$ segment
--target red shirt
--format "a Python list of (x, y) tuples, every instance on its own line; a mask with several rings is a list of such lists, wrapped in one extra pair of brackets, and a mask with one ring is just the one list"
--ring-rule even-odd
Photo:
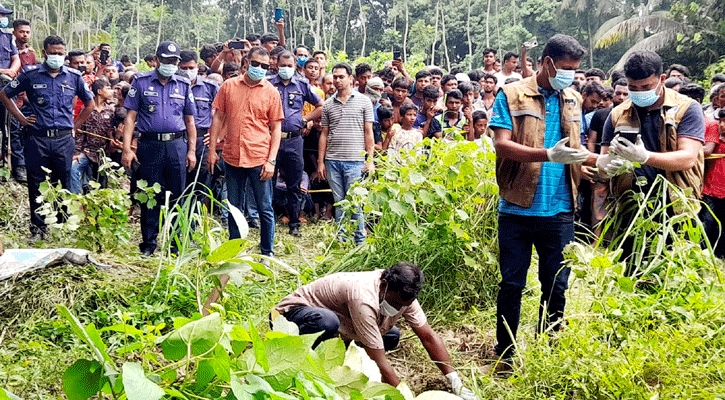
[[(718, 198), (725, 198), (725, 157), (713, 160), (707, 162), (703, 190), (703, 194)], [(706, 116), (706, 120), (705, 139), (706, 143), (716, 143), (715, 148), (711, 154), (725, 154), (725, 141), (720, 139), (717, 121), (711, 118)]]

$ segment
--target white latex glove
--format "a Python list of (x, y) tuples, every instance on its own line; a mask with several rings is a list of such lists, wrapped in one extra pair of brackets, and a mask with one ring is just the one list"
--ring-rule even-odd
[(599, 175), (604, 178), (609, 178), (613, 177), (616, 173), (624, 164), (623, 160), (616, 156), (612, 156), (608, 155), (600, 155), (597, 160), (596, 165), (599, 171)]
[(445, 375), (445, 376), (452, 388), (454, 393), (455, 394), (465, 400), (478, 400), (478, 396), (469, 389), (463, 386), (463, 383), (458, 373), (455, 371)]
[(565, 164), (583, 163), (588, 158), (589, 152), (585, 150), (567, 147), (566, 144), (569, 140), (569, 138), (562, 138), (555, 146), (547, 149), (547, 157), (550, 162)]
[(646, 163), (650, 157), (651, 153), (645, 148), (640, 135), (637, 136), (636, 144), (632, 144), (628, 139), (616, 135), (612, 140), (610, 148), (615, 154), (631, 162), (642, 164)]

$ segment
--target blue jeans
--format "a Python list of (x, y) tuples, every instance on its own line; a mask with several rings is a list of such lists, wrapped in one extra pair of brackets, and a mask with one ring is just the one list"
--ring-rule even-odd
[[(324, 308), (304, 306), (296, 306), (285, 313), (284, 316), (287, 320), (294, 323), (298, 326), (300, 334), (310, 334), (320, 332), (324, 332), (314, 343), (313, 348), (317, 347), (322, 341), (330, 339), (337, 335), (340, 323), (338, 316), (330, 310)], [(400, 329), (394, 326), (389, 331), (382, 335), (383, 342), (385, 351), (389, 351), (394, 349), (398, 346), (400, 338)]]
[[(539, 278), (542, 294), (540, 299), (538, 333), (543, 332), (552, 324), (562, 318), (565, 306), (565, 292), (568, 287), (570, 268), (563, 266), (563, 248), (574, 239), (573, 213), (563, 213), (549, 217), (537, 217), (523, 216), (506, 213), (499, 213), (499, 225), (498, 230), (500, 271), (502, 276), (497, 301), (497, 337), (496, 354), (504, 358), (511, 358), (514, 350), (513, 343), (515, 339), (520, 317), (522, 292), (526, 284), (527, 272), (531, 262), (532, 246), (535, 246), (539, 257)], [(508, 331), (507, 325), (513, 335), (513, 339)]]
[(78, 160), (73, 160), (71, 167), (71, 173), (70, 192), (76, 194), (83, 194), (83, 188), (88, 185), (90, 180), (92, 180), (92, 176), (93, 170), (91, 161), (85, 154), (81, 154)]
[[(352, 184), (361, 180), (362, 172), (364, 165), (364, 161), (345, 161), (325, 160), (328, 181), (333, 194), (333, 199), (336, 204), (344, 200), (348, 191)], [(363, 243), (365, 238), (365, 229), (364, 216), (360, 209), (357, 212), (352, 214), (351, 218), (358, 221), (357, 228), (355, 234), (355, 242), (359, 244)], [(335, 212), (335, 218), (339, 225), (342, 219), (343, 213), (340, 207), (336, 205)], [(344, 228), (340, 228), (339, 236), (344, 235)]]
[[(251, 189), (252, 197), (259, 213), (260, 219), (261, 236), (260, 250), (263, 255), (273, 255), (273, 250), (275, 227), (274, 213), (272, 205), (272, 180), (262, 181), (261, 176), (262, 166), (250, 168), (238, 167), (226, 164), (226, 176), (228, 199), (229, 203), (242, 210), (246, 192), (247, 184)], [(230, 239), (241, 238), (240, 233), (235, 222), (229, 221), (229, 233)]]

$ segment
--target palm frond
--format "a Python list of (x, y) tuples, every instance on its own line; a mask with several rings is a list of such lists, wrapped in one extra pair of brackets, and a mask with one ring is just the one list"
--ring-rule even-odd
[(684, 25), (668, 17), (668, 12), (655, 12), (648, 15), (633, 17), (616, 24), (602, 34), (594, 44), (595, 48), (606, 48), (617, 42), (623, 38), (632, 36), (642, 31), (647, 32), (668, 32), (675, 34), (684, 30)]
[(595, 33), (592, 38), (592, 42), (596, 44), (600, 40), (602, 36), (615, 26), (621, 23), (627, 19), (624, 15), (619, 15), (604, 22), (601, 26)]
[(626, 60), (632, 52), (643, 50), (657, 51), (662, 49), (677, 39), (677, 31), (669, 30), (664, 30), (650, 36), (638, 42), (626, 51), (615, 66), (610, 71), (610, 72), (617, 69), (622, 69)]

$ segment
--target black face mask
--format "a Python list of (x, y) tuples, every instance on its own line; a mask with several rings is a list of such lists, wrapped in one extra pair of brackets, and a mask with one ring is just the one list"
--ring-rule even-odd
[(88, 68), (84, 65), (82, 66), (80, 66), (76, 69), (82, 73), (85, 73), (87, 69)]

